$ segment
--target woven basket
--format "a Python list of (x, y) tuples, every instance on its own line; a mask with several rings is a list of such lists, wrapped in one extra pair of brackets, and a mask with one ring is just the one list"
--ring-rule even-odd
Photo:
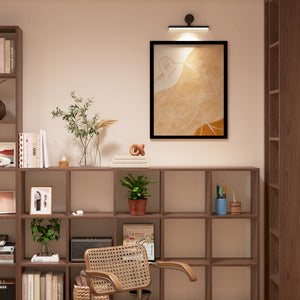
[(90, 299), (97, 300), (109, 300), (109, 296), (91, 296), (89, 287), (87, 286), (80, 286), (74, 285), (73, 292), (73, 299), (76, 300), (92, 300)]

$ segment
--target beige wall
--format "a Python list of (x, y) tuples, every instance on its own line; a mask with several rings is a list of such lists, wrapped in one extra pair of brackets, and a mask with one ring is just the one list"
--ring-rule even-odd
[[(71, 102), (70, 91), (75, 90), (81, 97), (95, 97), (94, 112), (101, 112), (104, 118), (114, 118), (120, 121), (105, 132), (102, 142), (103, 165), (110, 165), (111, 160), (115, 154), (128, 154), (128, 146), (133, 143), (145, 143), (146, 153), (152, 165), (250, 165), (263, 168), (263, 110), (264, 106), (263, 89), (263, 0), (164, 0), (77, 0), (54, 0), (34, 1), (0, 0), (0, 15), (1, 25), (19, 25), (24, 33), (24, 132), (36, 132), (41, 128), (47, 130), (51, 165), (57, 165), (61, 154), (67, 155), (71, 165), (76, 165), (80, 151), (60, 120), (51, 120), (50, 112), (57, 106), (65, 109)], [(181, 39), (208, 40), (228, 40), (228, 121), (229, 138), (225, 140), (209, 140), (157, 141), (149, 139), (149, 40), (179, 40)], [(192, 12), (195, 16), (195, 24), (211, 26), (211, 31), (195, 35), (167, 32), (168, 25), (183, 24), (184, 15)]]

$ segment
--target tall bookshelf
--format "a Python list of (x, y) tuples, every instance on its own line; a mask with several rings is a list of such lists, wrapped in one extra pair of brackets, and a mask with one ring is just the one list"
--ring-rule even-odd
[(298, 58), (300, 49), (299, 27), (300, 23), (298, 16), (300, 12), (299, 1), (295, 0), (284, 1), (280, 0), (266, 0), (265, 5), (265, 129), (265, 178), (266, 204), (265, 208), (266, 218), (266, 235), (265, 270), (266, 274), (265, 289), (265, 299), (275, 300), (280, 299), (300, 299), (300, 291), (297, 284), (300, 279), (300, 265), (299, 258), (300, 248), (299, 231), (300, 225), (299, 216), (300, 210), (298, 196), (298, 187), (300, 179), (299, 170), (299, 157), (300, 153), (299, 146), (300, 126), (299, 115), (300, 111), (299, 102), (299, 96), (300, 88), (295, 77), (300, 71), (300, 63)]
[[(15, 143), (16, 149), (16, 156), (15, 167), (0, 168), (0, 190), (6, 190), (15, 191), (16, 203), (16, 213), (8, 214), (0, 214), (0, 229), (1, 234), (9, 234), (9, 241), (16, 243), (16, 248), (19, 249), (22, 247), (18, 238), (18, 229), (20, 226), (20, 211), (19, 207), (20, 201), (20, 190), (18, 187), (19, 176), (17, 158), (18, 160), (18, 133), (22, 131), (22, 68), (23, 64), (22, 59), (22, 30), (16, 26), (0, 26), (0, 37), (9, 40), (13, 40), (15, 44), (15, 56), (14, 60), (15, 64), (15, 69), (13, 73), (0, 73), (0, 80), (1, 82), (4, 78), (6, 81), (0, 85), (0, 98), (6, 108), (6, 114), (2, 120), (0, 120), (0, 142), (10, 142)], [(16, 262), (12, 264), (0, 264), (0, 278), (18, 278), (18, 269), (19, 263), (17, 259)], [(20, 281), (17, 280), (16, 287), (20, 289)]]
[[(72, 237), (112, 237), (114, 246), (122, 244), (122, 225), (126, 223), (147, 224), (154, 224), (155, 236), (155, 259), (176, 260), (190, 264), (195, 271), (199, 280), (195, 283), (190, 283), (187, 278), (169, 270), (163, 271), (152, 269), (153, 280), (150, 288), (153, 299), (173, 299), (182, 298), (211, 300), (226, 299), (244, 299), (259, 300), (259, 267), (260, 263), (259, 244), (259, 169), (250, 167), (207, 168), (197, 167), (152, 167), (145, 169), (80, 168), (20, 169), (20, 229), (17, 235), (21, 245), (18, 251), (19, 262), (17, 264), (19, 281), (23, 270), (56, 270), (65, 272), (66, 299), (72, 299), (72, 289), (75, 277), (84, 267), (84, 263), (72, 262), (70, 256), (70, 241)], [(40, 246), (33, 242), (30, 230), (30, 221), (33, 217), (29, 212), (29, 186), (53, 186), (53, 214), (44, 218), (58, 218), (62, 220), (62, 231), (60, 240), (50, 245), (52, 251), (59, 253), (61, 259), (59, 263), (44, 264), (30, 262), (31, 256), (39, 250)], [(127, 192), (119, 180), (129, 173), (136, 175), (144, 175), (157, 182), (149, 187), (152, 197), (148, 199), (145, 216), (130, 216), (126, 196)], [(242, 203), (242, 213), (237, 215), (228, 214), (223, 216), (215, 214), (214, 204), (217, 183), (235, 191), (237, 197)], [(114, 299), (129, 299), (129, 293), (114, 295)], [(83, 216), (75, 216), (71, 213), (82, 208), (85, 212)], [(176, 289), (176, 282), (180, 283)]]

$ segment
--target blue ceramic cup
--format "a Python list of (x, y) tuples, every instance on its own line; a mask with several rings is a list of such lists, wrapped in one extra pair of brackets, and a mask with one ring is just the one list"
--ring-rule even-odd
[(226, 215), (227, 213), (227, 199), (225, 198), (216, 198), (215, 201), (215, 209), (216, 215)]

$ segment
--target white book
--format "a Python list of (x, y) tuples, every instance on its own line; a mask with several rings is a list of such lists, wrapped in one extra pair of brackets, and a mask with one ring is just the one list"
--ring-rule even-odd
[(43, 168), (44, 166), (44, 152), (43, 148), (44, 150), (43, 143), (43, 133), (41, 129), (40, 131), (40, 135), (39, 133), (40, 141), (40, 167)]
[(5, 40), (4, 58), (4, 72), (6, 73), (10, 73), (11, 66), (10, 65), (10, 42), (12, 41), (8, 40)]
[(33, 272), (34, 288), (34, 300), (40, 300), (40, 278), (41, 272), (36, 272), (38, 271), (34, 272)]
[(31, 272), (29, 273), (28, 274), (28, 300), (34, 300), (34, 280), (33, 273)]
[(112, 163), (115, 164), (113, 163), (120, 164), (146, 164), (148, 163), (147, 160), (115, 160), (113, 159)]
[(40, 146), (41, 148), (40, 138), (40, 134), (36, 134), (36, 166), (37, 168), (41, 168), (42, 167), (41, 164), (41, 150)]
[(27, 133), (23, 133), (23, 166), (24, 168), (28, 168), (28, 135)]
[(27, 162), (28, 168), (32, 168), (33, 166), (33, 134), (31, 133), (27, 133), (27, 138), (28, 142), (27, 147)]
[(5, 66), (4, 57), (5, 41), (6, 40), (2, 37), (0, 37), (0, 73), (4, 73)]
[(131, 161), (132, 160), (145, 160), (146, 158), (146, 160), (148, 159), (144, 156), (125, 156), (115, 155), (114, 158), (116, 160), (127, 160)]
[(10, 69), (11, 67), (10, 73), (14, 73), (15, 71), (15, 42), (16, 41), (12, 40), (10, 42)]
[(24, 142), (24, 135), (23, 133), (19, 133), (19, 168), (24, 168), (24, 156), (23, 158), (24, 152), (24, 148), (23, 150)]
[(130, 163), (126, 164), (113, 164), (112, 162), (111, 167), (114, 168), (148, 168), (149, 166), (148, 162), (147, 164), (128, 164)]
[(46, 256), (36, 255), (36, 254), (31, 258), (31, 262), (59, 262), (59, 255), (57, 254), (53, 254), (50, 256)]
[(48, 168), (49, 166), (49, 159), (48, 152), (47, 143), (47, 139), (45, 130), (42, 130), (43, 137), (42, 139), (43, 145), (43, 149), (44, 157), (43, 155), (44, 160), (44, 164), (45, 168)]

